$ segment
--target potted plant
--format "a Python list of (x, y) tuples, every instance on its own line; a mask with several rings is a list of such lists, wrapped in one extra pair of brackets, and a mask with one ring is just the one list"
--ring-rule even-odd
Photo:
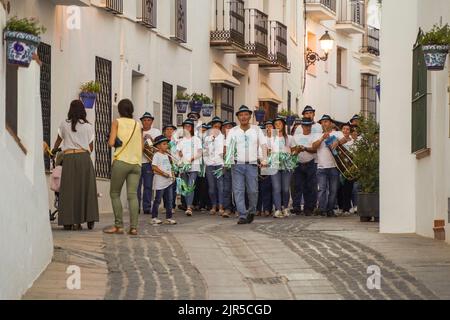
[(443, 26), (438, 26), (436, 23), (430, 31), (426, 33), (422, 33), (419, 37), (419, 43), (422, 47), (424, 55), (426, 65), (429, 70), (434, 71), (443, 70), (445, 65), (447, 54), (449, 53), (450, 45), (450, 27), (447, 23)]
[(201, 94), (193, 93), (191, 97), (191, 111), (193, 112), (200, 113), (202, 109), (203, 103), (203, 95)]
[(92, 109), (95, 103), (97, 95), (100, 91), (101, 88), (99, 83), (95, 81), (88, 81), (90, 82), (83, 83), (80, 88), (81, 91), (79, 96), (84, 105), (86, 109)]
[(298, 115), (294, 114), (292, 111), (286, 110), (281, 110), (283, 111), (279, 112), (279, 115), (285, 118), (288, 126), (292, 126), (297, 118), (298, 118)]
[(213, 101), (211, 98), (206, 95), (202, 94), (202, 103), (203, 101), (202, 110), (202, 115), (205, 117), (210, 117), (212, 114), (214, 108)]
[(180, 114), (183, 114), (187, 112), (187, 108), (189, 104), (191, 97), (187, 93), (179, 92), (178, 92), (176, 96), (175, 104), (177, 108), (177, 112)]
[(373, 117), (368, 118), (361, 115), (358, 128), (360, 136), (355, 142), (352, 151), (354, 165), (351, 170), (353, 175), (357, 176), (360, 190), (358, 194), (358, 212), (361, 222), (366, 222), (371, 221), (372, 217), (379, 222), (379, 125)]
[(25, 18), (19, 19), (16, 17), (8, 19), (4, 32), (4, 39), (6, 40), (7, 56), (7, 63), (23, 67), (29, 67), (34, 53), (35, 53), (37, 48), (41, 41), (40, 35), (46, 32), (46, 28), (40, 24), (35, 18)]
[(259, 121), (259, 123), (264, 121), (265, 117), (265, 111), (264, 107), (261, 107), (261, 106), (257, 108), (254, 113), (255, 113), (255, 118), (258, 123)]

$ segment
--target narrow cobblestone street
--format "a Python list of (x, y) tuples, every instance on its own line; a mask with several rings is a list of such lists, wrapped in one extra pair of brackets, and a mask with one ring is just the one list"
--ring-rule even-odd
[[(148, 222), (148, 218), (141, 217), (140, 233), (138, 237), (102, 235), (102, 228), (112, 220), (111, 215), (103, 215), (101, 224), (93, 231), (65, 232), (54, 226), (55, 250), (53, 262), (25, 295), (25, 299), (211, 299), (390, 299), (450, 299), (450, 250), (447, 244), (413, 235), (382, 235), (378, 233), (378, 225), (373, 223), (362, 224), (357, 217), (332, 219), (320, 218), (293, 217), (283, 220), (257, 218), (254, 224), (239, 227), (234, 219), (226, 220), (199, 212), (190, 219), (177, 212), (178, 225), (153, 227)], [(69, 265), (78, 265), (81, 269), (81, 290), (68, 290), (66, 286), (66, 270)], [(367, 288), (368, 266), (378, 266), (381, 271), (381, 290), (371, 290)]]

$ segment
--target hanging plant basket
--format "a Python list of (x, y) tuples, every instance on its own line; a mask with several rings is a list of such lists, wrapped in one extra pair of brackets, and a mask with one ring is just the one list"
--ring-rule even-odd
[(422, 47), (427, 68), (431, 71), (440, 71), (444, 69), (446, 61), (447, 56), (449, 52), (450, 46), (446, 45), (423, 45)]
[(263, 122), (265, 117), (265, 110), (256, 110), (255, 113), (255, 118), (257, 122)]
[(28, 68), (32, 60), (33, 55), (36, 51), (39, 45), (41, 40), (39, 36), (34, 35), (22, 32), (12, 31), (5, 31), (4, 36), (5, 36), (7, 52), (7, 62), (10, 64)]
[(200, 113), (202, 111), (203, 103), (202, 101), (193, 101), (195, 100), (191, 101), (191, 112), (198, 113)]
[(96, 99), (97, 94), (93, 92), (81, 92), (80, 95), (80, 99), (83, 103), (86, 109), (92, 109), (94, 106)]
[(203, 104), (202, 109), (202, 115), (205, 117), (210, 117), (212, 116), (213, 108), (214, 110), (214, 105), (212, 104)]
[(189, 101), (187, 100), (177, 100), (176, 99), (175, 104), (177, 108), (177, 112), (180, 114), (185, 114), (187, 112), (188, 104), (189, 106)]

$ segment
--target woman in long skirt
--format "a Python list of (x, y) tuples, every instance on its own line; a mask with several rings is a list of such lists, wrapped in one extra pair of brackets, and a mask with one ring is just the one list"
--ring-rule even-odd
[(99, 214), (95, 173), (90, 154), (93, 150), (93, 144), (95, 132), (93, 126), (87, 121), (85, 108), (82, 102), (78, 100), (73, 100), (70, 106), (67, 120), (63, 121), (60, 126), (58, 132), (58, 137), (55, 143), (54, 150), (58, 149), (62, 142), (63, 159), (60, 192), (58, 225), (63, 225), (66, 230), (81, 230), (84, 223), (88, 222), (88, 228), (93, 229), (95, 222), (99, 222)]

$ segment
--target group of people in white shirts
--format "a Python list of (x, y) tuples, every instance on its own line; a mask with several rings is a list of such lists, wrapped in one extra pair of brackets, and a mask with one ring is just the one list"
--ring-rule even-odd
[[(331, 117), (324, 115), (318, 122), (314, 122), (315, 110), (307, 105), (302, 114), (304, 118), (297, 120), (290, 133), (285, 118), (278, 117), (259, 126), (252, 124), (252, 110), (242, 105), (236, 113), (239, 124), (215, 117), (208, 124), (200, 122), (200, 114), (190, 113), (180, 129), (173, 125), (164, 126), (162, 132), (151, 127), (153, 117), (148, 113), (142, 117), (144, 141), (158, 149), (151, 164), (147, 159), (143, 159), (141, 181), (138, 192), (140, 206), (145, 214), (152, 214), (152, 224), (157, 225), (163, 223), (158, 217), (158, 210), (151, 206), (152, 191), (156, 193), (155, 200), (157, 207), (163, 198), (166, 210), (166, 220), (173, 224), (177, 223), (172, 217), (177, 192), (180, 187), (175, 181), (174, 165), (183, 169), (179, 175), (186, 187), (196, 187), (182, 197), (182, 206), (187, 216), (192, 217), (195, 210), (194, 203), (195, 193), (207, 191), (209, 198), (209, 208), (210, 214), (229, 218), (235, 215), (239, 217), (238, 224), (248, 224), (253, 222), (255, 216), (272, 216), (276, 218), (285, 218), (292, 214), (319, 215), (334, 217), (339, 192), (339, 206), (347, 216), (352, 206), (356, 206), (354, 196), (354, 181), (347, 181), (340, 176), (331, 150), (339, 144), (350, 150), (355, 139), (358, 117), (353, 117), (350, 123), (344, 124), (339, 131)], [(287, 159), (294, 159), (295, 167), (288, 168), (279, 164)], [(329, 147), (329, 137), (335, 137), (334, 142)], [(199, 191), (202, 184), (208, 186)]]

